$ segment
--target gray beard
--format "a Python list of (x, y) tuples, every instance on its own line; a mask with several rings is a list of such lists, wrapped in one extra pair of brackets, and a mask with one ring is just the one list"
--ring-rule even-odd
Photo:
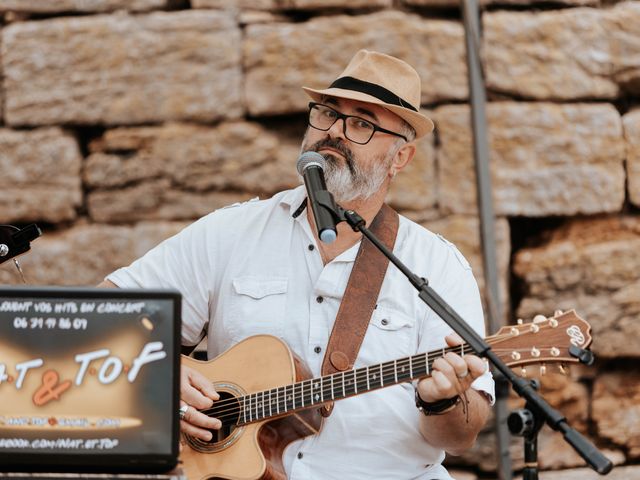
[(368, 168), (364, 169), (356, 162), (353, 163), (351, 171), (345, 164), (340, 164), (339, 160), (331, 155), (326, 155), (327, 161), (326, 167), (324, 172), (327, 188), (334, 196), (335, 200), (339, 203), (347, 203), (355, 201), (366, 201), (379, 191), (387, 177), (389, 166), (388, 162), (381, 161), (382, 159), (372, 162)]
[[(366, 201), (379, 191), (388, 175), (388, 172), (394, 157), (399, 148), (392, 148), (385, 154), (373, 159), (365, 168), (359, 162), (355, 161), (353, 153), (344, 146), (330, 145), (339, 149), (345, 156), (345, 162), (332, 154), (322, 154), (327, 161), (324, 169), (324, 173), (327, 189), (331, 192), (338, 203), (347, 203), (355, 201)], [(320, 141), (313, 145), (307, 145), (306, 134), (302, 144), (301, 152), (308, 151), (317, 151), (323, 146), (331, 141)]]

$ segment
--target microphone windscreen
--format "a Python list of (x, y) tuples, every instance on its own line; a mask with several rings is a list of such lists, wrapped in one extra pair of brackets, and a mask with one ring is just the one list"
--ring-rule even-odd
[(304, 171), (310, 163), (318, 164), (320, 168), (324, 170), (326, 163), (326, 159), (322, 155), (317, 152), (311, 151), (305, 151), (299, 158), (297, 162), (297, 171), (302, 176)]

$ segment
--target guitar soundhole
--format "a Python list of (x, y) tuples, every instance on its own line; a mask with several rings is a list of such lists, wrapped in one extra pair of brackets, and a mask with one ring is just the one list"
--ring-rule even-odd
[(212, 417), (217, 418), (222, 421), (222, 427), (218, 430), (210, 430), (212, 434), (212, 440), (206, 441), (190, 436), (185, 436), (186, 441), (194, 450), (205, 453), (211, 453), (223, 450), (235, 442), (244, 428), (237, 425), (240, 413), (240, 404), (236, 398), (243, 394), (227, 384), (225, 388), (221, 386), (216, 386), (216, 389), (220, 395), (220, 399), (214, 403), (213, 407), (202, 411), (204, 413)]
[[(216, 411), (222, 412), (216, 417), (222, 421), (222, 428), (218, 430), (210, 430), (212, 433), (212, 440), (208, 444), (217, 444), (221, 442), (225, 442), (233, 433), (236, 429), (240, 412), (240, 406), (235, 396), (228, 392), (220, 392), (220, 399), (217, 403), (220, 405), (224, 405), (224, 407), (219, 407)], [(216, 416), (216, 413), (210, 416)]]

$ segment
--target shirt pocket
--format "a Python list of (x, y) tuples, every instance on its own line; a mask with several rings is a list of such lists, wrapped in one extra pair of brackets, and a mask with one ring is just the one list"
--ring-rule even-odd
[(288, 290), (288, 278), (272, 276), (244, 276), (233, 279), (231, 297), (229, 301), (229, 310), (225, 320), (230, 337), (236, 342), (251, 336), (261, 334), (267, 334), (282, 337), (286, 304), (286, 294)]
[(413, 318), (397, 310), (379, 305), (373, 312), (362, 347), (361, 360), (368, 364), (401, 358), (415, 353), (412, 347), (416, 343), (412, 341), (415, 334), (415, 322)]

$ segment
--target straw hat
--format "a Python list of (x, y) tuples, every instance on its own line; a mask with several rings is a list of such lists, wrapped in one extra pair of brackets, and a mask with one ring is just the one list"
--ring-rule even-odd
[(433, 130), (434, 124), (429, 118), (418, 112), (421, 102), (421, 83), (418, 73), (407, 63), (394, 57), (381, 53), (364, 50), (360, 50), (354, 56), (340, 76), (326, 90), (319, 90), (303, 87), (304, 91), (315, 101), (320, 101), (324, 95), (366, 102), (382, 106), (402, 118), (415, 129), (417, 138), (422, 137)]

